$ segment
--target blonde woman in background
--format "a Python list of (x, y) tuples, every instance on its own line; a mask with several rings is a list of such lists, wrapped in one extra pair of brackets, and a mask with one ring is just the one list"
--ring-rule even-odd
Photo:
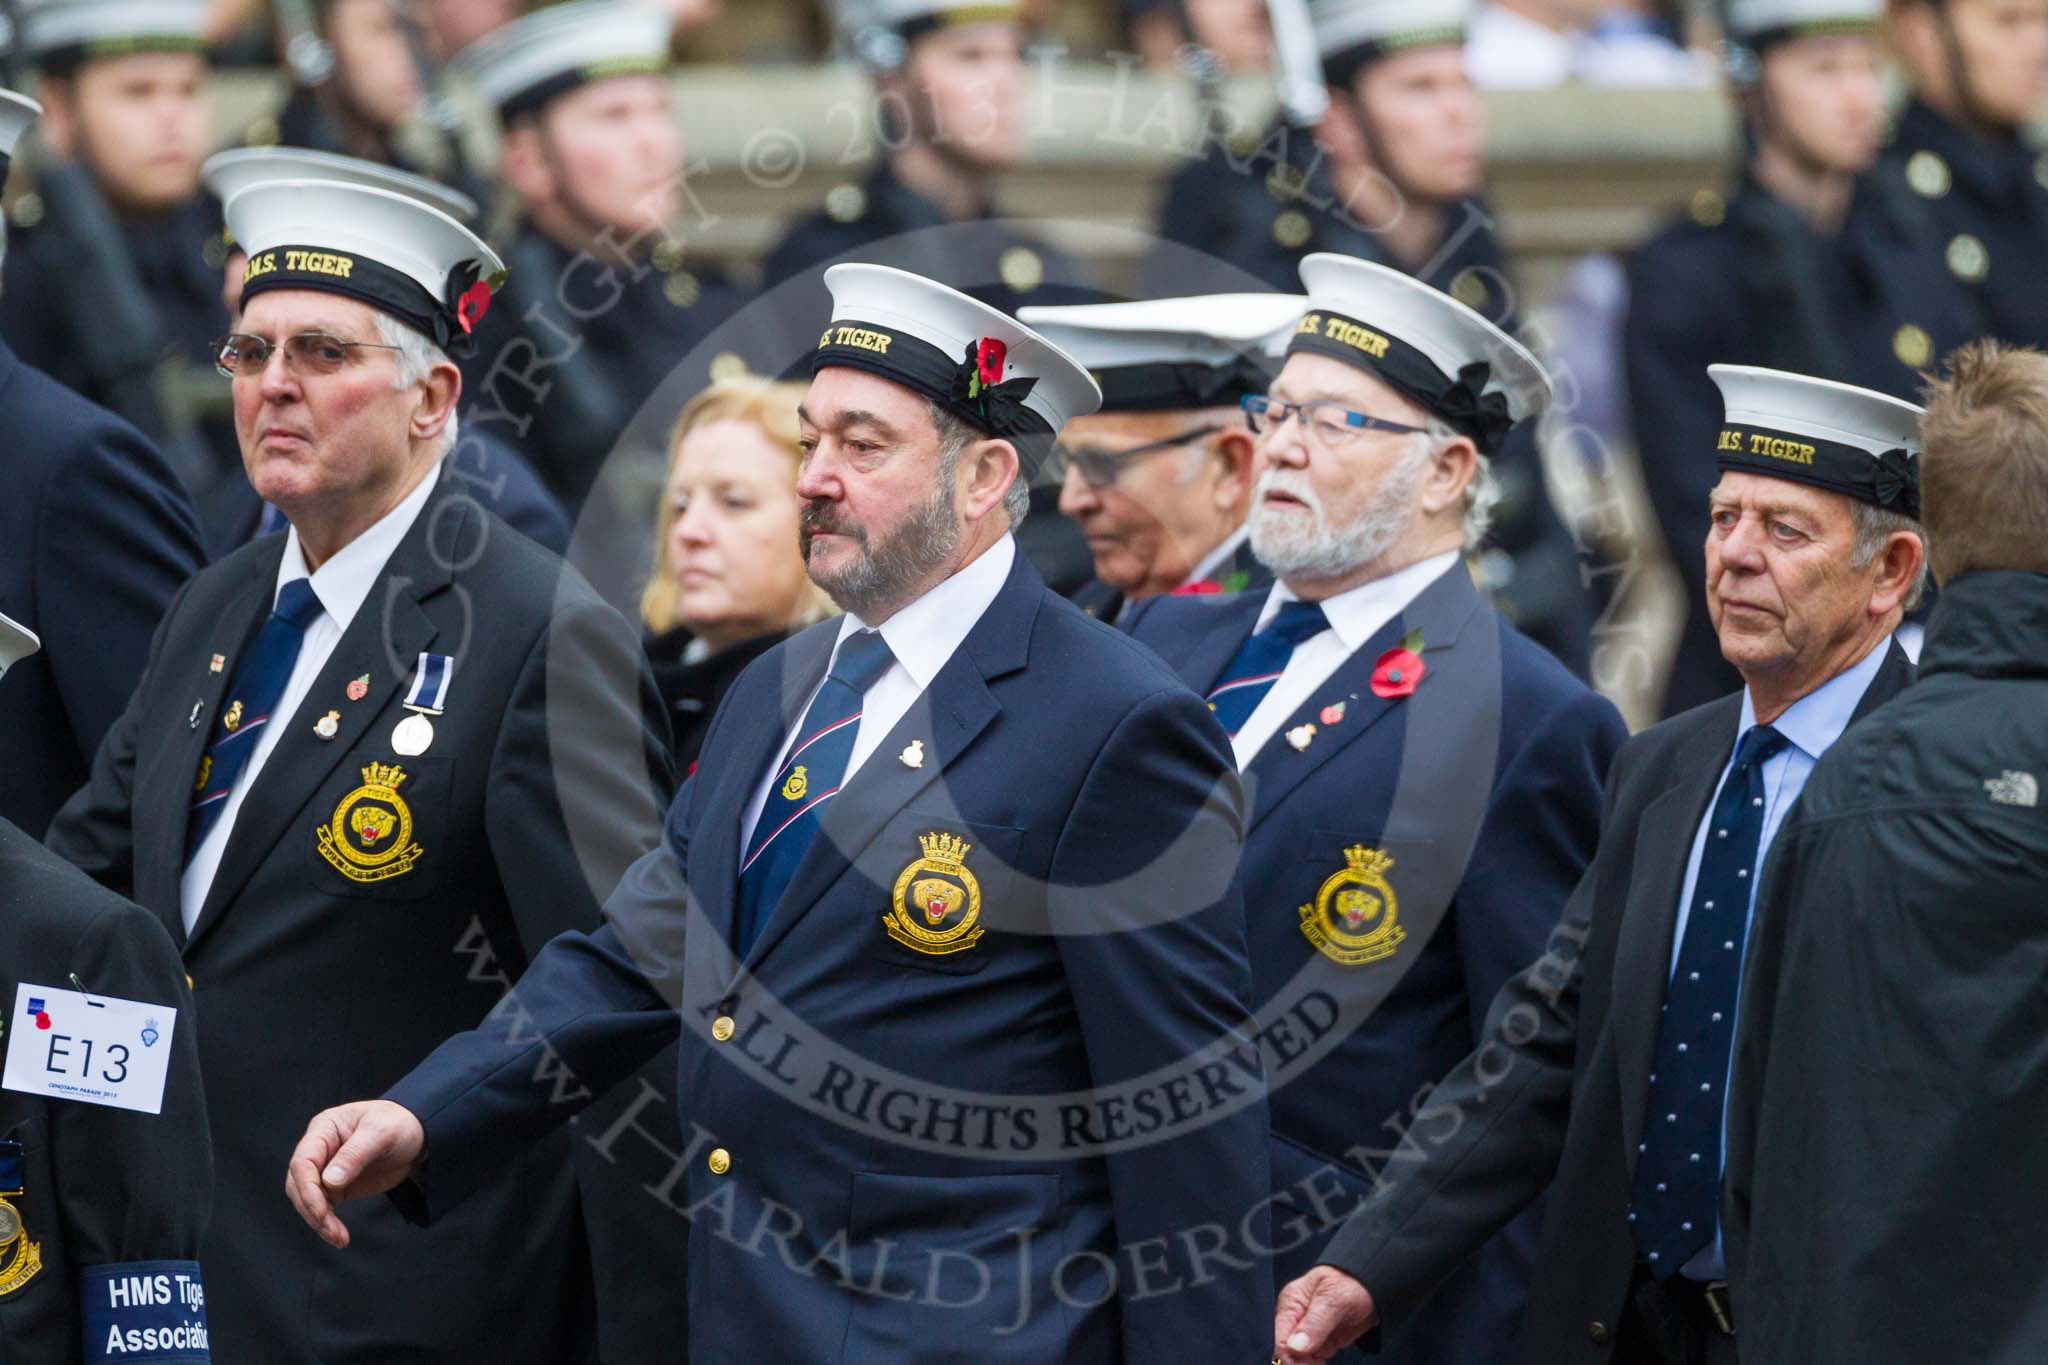
[(804, 386), (747, 377), (714, 383), (688, 403), (671, 438), (668, 476), (658, 516), (654, 567), (641, 603), (648, 652), (672, 727), (678, 770), (692, 768), (705, 730), (726, 689), (745, 666), (792, 631), (837, 613), (807, 574), (798, 543), (799, 499), (794, 489), (799, 454), (797, 412)]

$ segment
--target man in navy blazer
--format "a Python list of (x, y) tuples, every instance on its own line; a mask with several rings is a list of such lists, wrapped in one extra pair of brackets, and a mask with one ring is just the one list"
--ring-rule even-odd
[[(186, 491), (164, 458), (141, 432), (27, 364), (0, 342), (0, 409), (8, 422), (8, 494), (0, 506), (0, 611), (41, 636), (42, 650), (8, 671), (0, 692), (0, 815), (39, 840), (64, 800), (86, 781), (99, 742), (123, 710), (147, 662), (150, 641), (171, 599), (205, 563), (197, 519)], [(0, 182), (17, 141), (41, 111), (33, 100), (0, 90)]]
[(307, 1222), (338, 1247), (350, 1239), (332, 1204), (387, 1189), (413, 1217), (433, 1219), (578, 1106), (559, 1078), (598, 1094), (680, 1031), (680, 1101), (688, 1132), (670, 1180), (648, 1192), (688, 1216), (691, 1363), (758, 1362), (1265, 1362), (1269, 1177), (1261, 1056), (1281, 1035), (1254, 1036), (1238, 860), (1242, 837), (1238, 783), (1225, 738), (1204, 706), (1157, 659), (1048, 591), (1011, 536), (1032, 468), (1065, 420), (1099, 401), (1088, 373), (1020, 324), (940, 285), (883, 266), (841, 265), (826, 274), (835, 299), (803, 409), (802, 535), (811, 574), (850, 612), (772, 650), (740, 676), (712, 723), (695, 773), (668, 812), (666, 845), (627, 873), (598, 932), (556, 938), (487, 1026), (449, 1041), (387, 1095), (316, 1115), (290, 1163), (286, 1191)]
[[(1533, 356), (1473, 311), (1396, 270), (1324, 253), (1302, 263), (1310, 300), (1270, 394), (1245, 402), (1259, 436), (1250, 534), (1253, 550), (1280, 580), (1271, 591), (1226, 597), (1162, 597), (1140, 604), (1127, 628), (1210, 700), (1244, 775), (1247, 835), (1242, 871), (1260, 1025), (1292, 1023), (1270, 1076), (1276, 1277), (1289, 1280), (1312, 1265), (1330, 1229), (1364, 1198), (1406, 1144), (1424, 1142), (1446, 1120), (1428, 1101), (1431, 1085), (1471, 1049), (1496, 990), (1539, 952), (1596, 845), (1604, 772), (1626, 732), (1615, 709), (1486, 607), (1461, 559), (1485, 531), (1492, 453), (1514, 420), (1532, 415), (1549, 387)], [(1493, 1361), (1514, 1339), (1527, 1289), (1535, 1225), (1512, 1225), (1381, 1344), (1384, 1358), (1402, 1362)]]

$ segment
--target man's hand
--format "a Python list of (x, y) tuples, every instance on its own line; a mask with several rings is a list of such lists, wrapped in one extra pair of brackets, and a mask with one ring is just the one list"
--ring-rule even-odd
[(427, 1142), (422, 1124), (409, 1110), (393, 1102), (378, 1099), (327, 1109), (313, 1118), (289, 1161), (284, 1193), (307, 1224), (334, 1248), (346, 1248), (351, 1238), (332, 1205), (385, 1192), (409, 1178), (420, 1160)]
[(1277, 1301), (1275, 1325), (1275, 1353), (1277, 1365), (1315, 1365), (1329, 1360), (1337, 1351), (1353, 1343), (1375, 1325), (1379, 1314), (1371, 1294), (1361, 1283), (1331, 1266), (1318, 1266), (1282, 1288)]

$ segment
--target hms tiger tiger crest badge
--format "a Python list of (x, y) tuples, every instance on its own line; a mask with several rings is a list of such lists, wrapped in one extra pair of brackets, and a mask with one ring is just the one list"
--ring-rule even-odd
[(328, 823), (317, 831), (320, 854), (339, 872), (354, 881), (368, 883), (383, 881), (412, 871), (424, 849), (412, 841), (413, 819), (409, 806), (396, 790), (408, 778), (400, 766), (374, 763), (361, 770), (365, 783), (342, 798)]
[(1407, 935), (1398, 922), (1398, 900), (1385, 875), (1394, 866), (1394, 859), (1385, 852), (1354, 845), (1344, 850), (1345, 866), (1323, 881), (1313, 902), (1299, 907), (1300, 929), (1309, 942), (1330, 959), (1344, 965), (1362, 965), (1391, 958)]
[(973, 947), (985, 931), (978, 923), (981, 907), (980, 883), (963, 863), (972, 846), (955, 835), (934, 832), (918, 836), (923, 856), (905, 867), (895, 882), (890, 913), (884, 916), (884, 925), (892, 940), (914, 951), (933, 956), (949, 955)]

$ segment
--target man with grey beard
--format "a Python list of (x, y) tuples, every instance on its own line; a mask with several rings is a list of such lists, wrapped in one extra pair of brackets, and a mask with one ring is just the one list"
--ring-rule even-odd
[[(1478, 595), (1462, 557), (1481, 543), (1494, 497), (1488, 461), (1515, 421), (1533, 417), (1549, 396), (1549, 379), (1526, 350), (1471, 309), (1396, 271), (1347, 257), (1317, 253), (1301, 263), (1309, 301), (1270, 393), (1243, 401), (1258, 438), (1249, 543), (1278, 581), (1267, 593), (1149, 598), (1126, 627), (1204, 696), (1231, 739), (1245, 787), (1247, 916), (1260, 1029), (1288, 1029), (1269, 1073), (1275, 1272), (1282, 1281), (1308, 1270), (1331, 1230), (1369, 1193), (1395, 1148), (1429, 1138), (1454, 1118), (1429, 1108), (1429, 1085), (1472, 1050), (1496, 990), (1539, 953), (1596, 846), (1604, 774), (1626, 731), (1615, 709), (1496, 615)], [(1382, 1358), (1400, 1362), (1493, 1360), (1516, 1333), (1531, 1264), (1535, 1223), (1527, 1217), (1507, 1227), (1381, 1343)]]
[[(305, 1221), (337, 1247), (350, 1238), (334, 1204), (387, 1190), (412, 1217), (432, 1219), (680, 1032), (680, 1100), (691, 1134), (667, 1184), (648, 1193), (673, 1204), (690, 1245), (688, 1358), (694, 1363), (1063, 1361), (1075, 1365), (1162, 1365), (1266, 1359), (1267, 1125), (1237, 869), (1243, 823), (1228, 742), (1207, 711), (1155, 657), (1050, 592), (1014, 545), (1032, 471), (1067, 418), (1093, 411), (1101, 395), (1085, 369), (1021, 324), (941, 285), (884, 266), (837, 265), (824, 274), (835, 307), (816, 350), (801, 417), (801, 540), (811, 576), (850, 614), (804, 631), (750, 665), (725, 696), (657, 850), (627, 872), (597, 933), (562, 935), (521, 976), (515, 1007), (449, 1042), (381, 1098), (316, 1115), (291, 1160), (286, 1190)], [(566, 1097), (548, 1080), (564, 1066), (586, 1089)]]

